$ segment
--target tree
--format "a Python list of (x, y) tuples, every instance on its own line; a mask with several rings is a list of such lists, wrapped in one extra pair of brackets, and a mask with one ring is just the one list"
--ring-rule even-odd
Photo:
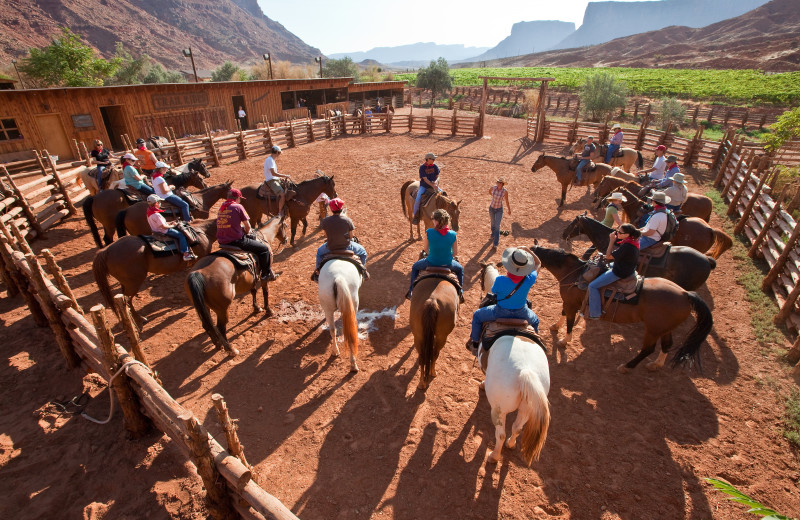
[(770, 127), (773, 133), (764, 137), (765, 145), (765, 149), (770, 152), (776, 151), (787, 141), (793, 138), (800, 137), (800, 106), (790, 110), (788, 110), (778, 117), (777, 121)]
[(162, 65), (158, 63), (153, 63), (147, 73), (142, 79), (142, 83), (148, 84), (163, 83), (185, 83), (186, 81), (184, 77), (180, 72), (174, 71), (168, 71), (164, 69)]
[(657, 106), (657, 119), (663, 129), (666, 129), (670, 123), (675, 123), (680, 124), (684, 122), (686, 113), (686, 107), (675, 98), (664, 98)]
[(115, 55), (120, 61), (120, 66), (108, 84), (119, 85), (132, 85), (142, 83), (142, 79), (151, 67), (151, 59), (146, 53), (137, 58), (135, 58), (126, 50), (121, 42), (116, 43)]
[(115, 74), (120, 65), (120, 58), (115, 58), (109, 61), (96, 57), (93, 49), (82, 42), (80, 37), (72, 32), (67, 28), (63, 28), (61, 37), (53, 39), (50, 45), (41, 49), (30, 48), (30, 57), (25, 59), (19, 69), (37, 86), (66, 86), (70, 87), (83, 86), (103, 86), (105, 81)]
[(580, 97), (583, 114), (592, 121), (599, 121), (609, 116), (616, 110), (624, 107), (627, 100), (627, 87), (622, 83), (617, 81), (611, 74), (605, 73), (598, 73), (588, 77), (581, 90)]
[(235, 74), (236, 74), (241, 70), (238, 66), (227, 60), (224, 64), (214, 71), (212, 73), (212, 81), (231, 81)]
[(359, 73), (358, 66), (354, 63), (350, 57), (345, 57), (341, 59), (329, 59), (323, 64), (322, 73), (322, 77), (351, 77), (357, 80), (359, 77)]
[(380, 70), (377, 66), (373, 65), (369, 65), (360, 75), (361, 81), (366, 82), (376, 82), (381, 80)]
[(435, 61), (431, 61), (429, 66), (420, 68), (417, 73), (416, 87), (431, 90), (432, 94), (432, 103), (436, 98), (437, 93), (442, 93), (452, 88), (453, 79), (449, 73), (449, 66), (445, 58), (441, 57)]

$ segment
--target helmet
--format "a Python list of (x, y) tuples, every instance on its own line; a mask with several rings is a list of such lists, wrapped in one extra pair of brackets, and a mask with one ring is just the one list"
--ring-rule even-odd
[(338, 212), (342, 210), (344, 206), (344, 201), (340, 198), (336, 197), (338, 198), (331, 199), (329, 203), (329, 206), (332, 212)]
[(271, 153), (281, 153), (282, 150), (281, 150), (280, 146), (277, 145), (273, 145), (271, 149)]
[(155, 163), (155, 167), (156, 169), (163, 168), (169, 168), (169, 165), (165, 163), (162, 161), (158, 161)]
[(165, 200), (163, 199), (157, 195), (153, 194), (152, 194), (147, 197), (147, 201), (149, 204), (153, 204), (160, 201)]

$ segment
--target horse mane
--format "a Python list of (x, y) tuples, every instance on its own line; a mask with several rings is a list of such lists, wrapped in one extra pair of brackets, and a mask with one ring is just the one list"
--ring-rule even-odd
[(579, 262), (586, 263), (576, 256), (578, 255), (567, 252), (562, 248), (548, 248), (541, 246), (535, 246), (532, 249), (542, 261), (544, 265), (545, 262), (556, 262), (561, 261), (565, 258), (572, 258)]

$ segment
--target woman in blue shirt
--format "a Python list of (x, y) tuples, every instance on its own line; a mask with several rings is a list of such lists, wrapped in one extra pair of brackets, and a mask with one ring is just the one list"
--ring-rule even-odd
[[(457, 255), (457, 233), (449, 229), (450, 215), (444, 209), (438, 209), (431, 215), (435, 227), (427, 229), (423, 241), (423, 250), (427, 252), (427, 257), (415, 262), (412, 267), (411, 276), (411, 284), (405, 298), (411, 300), (413, 284), (419, 272), (429, 266), (450, 268), (457, 276), (459, 285), (463, 287), (463, 268), (456, 259)], [(459, 291), (459, 296), (463, 304), (463, 294)]]

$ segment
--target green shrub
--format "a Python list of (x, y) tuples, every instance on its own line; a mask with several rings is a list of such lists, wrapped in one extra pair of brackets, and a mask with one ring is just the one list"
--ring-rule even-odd
[(617, 110), (625, 106), (627, 99), (627, 90), (624, 84), (617, 81), (610, 73), (598, 73), (587, 77), (580, 94), (581, 107), (585, 117), (592, 121), (599, 121), (605, 119)]

